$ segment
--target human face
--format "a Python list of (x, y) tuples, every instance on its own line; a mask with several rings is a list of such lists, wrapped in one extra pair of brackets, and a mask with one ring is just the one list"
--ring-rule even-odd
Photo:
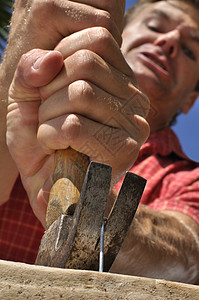
[(152, 131), (156, 131), (168, 125), (171, 119), (180, 108), (185, 113), (187, 113), (197, 97), (198, 93), (194, 91), (196, 85), (199, 79), (199, 11), (189, 4), (181, 1), (169, 0), (171, 1), (161, 1), (147, 5), (124, 29), (122, 50), (128, 63), (135, 73), (140, 89), (147, 95), (151, 102), (151, 109), (148, 119)]

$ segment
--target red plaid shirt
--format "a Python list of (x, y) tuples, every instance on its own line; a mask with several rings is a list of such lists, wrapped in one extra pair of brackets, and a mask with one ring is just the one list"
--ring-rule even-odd
[[(176, 136), (170, 128), (165, 128), (164, 130), (151, 134), (148, 140), (142, 147), (136, 162), (130, 171), (147, 179), (147, 184), (141, 200), (141, 204), (146, 204), (154, 210), (175, 210), (184, 213), (192, 218), (199, 224), (199, 164), (189, 159), (183, 152)], [(121, 187), (122, 180), (116, 185), (117, 190)]]
[(7, 260), (30, 263), (30, 264), (34, 264), (37, 253), (44, 230), (40, 223), (33, 213), (31, 207), (30, 207), (28, 198), (19, 177), (16, 182), (10, 197), (9, 201), (4, 204), (0, 208), (0, 259)]
[[(137, 160), (133, 167), (130, 171), (142, 176), (148, 180), (141, 202), (148, 205), (155, 210), (160, 210), (164, 209), (175, 210), (182, 212), (190, 216), (199, 224), (199, 164), (188, 159), (182, 151), (178, 141), (175, 135), (171, 129), (167, 128), (159, 132), (152, 134), (146, 143), (142, 147)], [(22, 186), (19, 177), (12, 191), (9, 201), (0, 207), (0, 259), (24, 262), (29, 263), (34, 263), (42, 235), (44, 231), (40, 223), (34, 215), (31, 209), (25, 192)], [(121, 185), (121, 181), (117, 185), (117, 189)]]

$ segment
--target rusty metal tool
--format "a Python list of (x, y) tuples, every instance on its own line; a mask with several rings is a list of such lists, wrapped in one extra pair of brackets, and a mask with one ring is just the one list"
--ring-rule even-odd
[[(98, 270), (99, 262), (99, 244), (100, 232), (104, 219), (104, 213), (110, 188), (111, 174), (111, 167), (107, 165), (93, 162), (88, 165), (88, 158), (84, 155), (71, 149), (57, 152), (56, 157), (56, 168), (54, 174), (54, 184), (51, 190), (48, 207), (46, 221), (48, 228), (43, 236), (37, 258), (35, 264), (65, 268), (92, 270)], [(124, 181), (113, 209), (109, 218), (104, 225), (104, 271), (108, 271), (114, 260), (124, 240), (126, 234), (131, 223), (139, 203), (146, 181), (145, 179), (132, 173), (127, 172)]]

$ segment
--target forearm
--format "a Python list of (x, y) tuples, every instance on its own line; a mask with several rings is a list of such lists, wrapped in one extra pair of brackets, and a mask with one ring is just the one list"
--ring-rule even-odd
[(154, 211), (142, 205), (140, 205), (119, 255), (112, 268), (111, 267), (111, 272), (122, 273), (131, 275), (151, 277), (152, 278), (162, 278), (168, 280), (185, 282), (194, 284), (199, 276), (199, 241), (198, 226), (188, 217), (180, 213), (165, 212), (160, 212)]

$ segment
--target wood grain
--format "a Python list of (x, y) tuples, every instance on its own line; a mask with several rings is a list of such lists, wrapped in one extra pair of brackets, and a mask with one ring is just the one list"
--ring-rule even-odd
[(65, 150), (57, 150), (55, 157), (55, 168), (53, 176), (53, 185), (51, 189), (47, 211), (46, 220), (46, 224), (47, 228), (63, 213), (67, 213), (72, 216), (76, 204), (79, 198), (87, 169), (89, 162), (89, 160), (87, 156), (72, 149), (73, 148), (69, 148)]

